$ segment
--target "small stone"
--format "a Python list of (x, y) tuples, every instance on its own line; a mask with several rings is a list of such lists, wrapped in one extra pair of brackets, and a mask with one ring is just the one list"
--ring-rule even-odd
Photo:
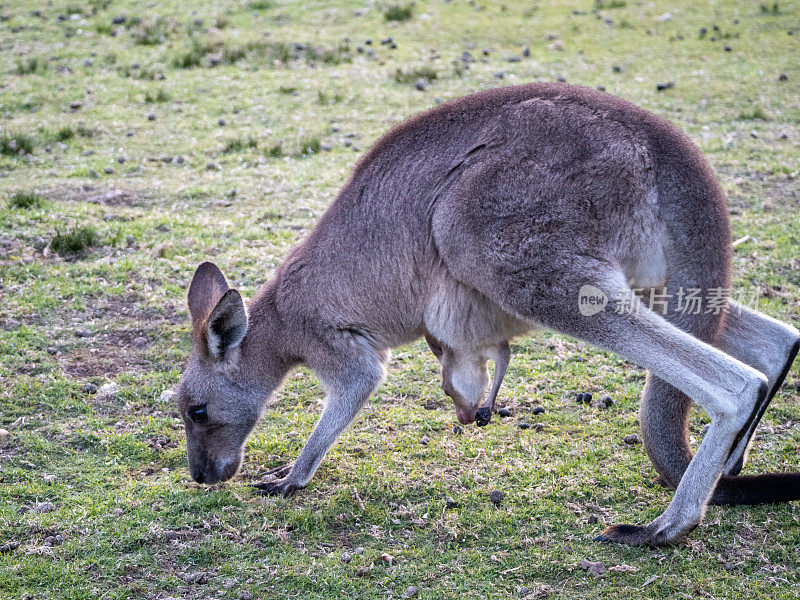
[(80, 338), (84, 338), (91, 337), (91, 332), (85, 329), (79, 329), (75, 331), (75, 336)]
[(388, 553), (384, 552), (379, 555), (379, 556), (382, 561), (390, 565), (391, 566), (393, 562), (395, 557)]
[(382, 39), (381, 42), (382, 45), (387, 45), (393, 42), (393, 41), (392, 37), (387, 37), (389, 38)]
[(166, 404), (170, 403), (174, 400), (176, 396), (176, 392), (172, 390), (167, 389), (162, 391), (158, 398), (158, 403), (162, 404)]
[(603, 396), (605, 397), (601, 398), (601, 402), (607, 407), (611, 407), (614, 403), (612, 398), (609, 396)]
[(142, 348), (148, 345), (149, 341), (146, 337), (145, 337), (139, 336), (141, 337), (137, 337), (133, 340), (132, 345), (137, 348)]
[(522, 56), (526, 58), (530, 56), (530, 49), (528, 46), (524, 46), (522, 52)]
[(100, 173), (94, 169), (90, 168), (89, 170), (89, 174), (91, 178), (95, 178), (96, 179), (100, 177)]
[(532, 592), (531, 591), (528, 587), (523, 586), (518, 589), (518, 596), (521, 598), (525, 598), (529, 596)]
[(506, 417), (510, 417), (512, 414), (511, 410), (506, 407), (501, 407), (497, 412), (497, 414), (501, 417), (505, 418)]
[(119, 164), (122, 164), (126, 162), (126, 158), (123, 156), (118, 156), (117, 159), (116, 159)]
[(587, 518), (587, 523), (592, 524), (597, 524), (599, 521), (598, 515), (592, 514)]
[(755, 130), (751, 130), (750, 132), (750, 136), (755, 139), (757, 139), (759, 136), (758, 132)]
[(616, 64), (612, 66), (612, 72), (617, 73), (621, 73), (623, 70), (622, 66)]
[(448, 496), (445, 500), (445, 505), (446, 509), (454, 509), (459, 507), (459, 505), (453, 498)]
[(226, 123), (225, 119), (220, 118), (218, 121), (218, 126), (223, 127), (227, 124)]
[(656, 86), (656, 90), (658, 91), (662, 91), (673, 88), (674, 86), (674, 82), (670, 81), (663, 83), (657, 83)]
[(58, 349), (54, 347), (48, 347), (47, 349), (47, 353), (50, 355), (55, 355), (58, 353)]
[(51, 474), (50, 474), (42, 476), (42, 480), (45, 484), (50, 485), (54, 484), (57, 480), (56, 476)]
[(0, 443), (2, 443), (10, 436), (10, 432), (8, 430), (4, 429), (0, 429)]
[(424, 79), (420, 78), (415, 83), (415, 88), (419, 91), (425, 91), (425, 90), (427, 86), (426, 82)]
[(532, 414), (537, 415), (545, 413), (545, 408), (540, 405), (537, 406), (532, 409)]
[(46, 501), (36, 504), (36, 511), (40, 513), (48, 513), (52, 512), (56, 510), (56, 505), (51, 502)]
[(424, 445), (428, 445), (430, 441), (428, 437), (427, 436), (423, 436), (420, 440), (420, 444)]
[(81, 101), (72, 101), (69, 106), (70, 110), (75, 111), (79, 110), (82, 108), (82, 104), (83, 105)]
[(525, 421), (521, 421), (518, 425), (519, 428), (523, 430), (526, 430), (530, 428), (530, 424), (529, 423)]
[(95, 385), (91, 383), (87, 383), (83, 386), (82, 391), (87, 394), (93, 394), (97, 393), (98, 389), (99, 388)]
[(20, 506), (16, 511), (16, 514), (20, 515), (25, 514), (31, 511), (31, 507), (22, 505), (24, 506)]
[(109, 175), (113, 175), (115, 172), (114, 168), (110, 167), (105, 167), (104, 169), (104, 173)]
[(460, 425), (456, 424), (453, 428), (453, 433), (456, 435), (461, 435), (463, 432), (463, 427)]
[(629, 434), (625, 435), (624, 439), (624, 443), (628, 445), (635, 445), (640, 443), (640, 439), (638, 435), (639, 434), (632, 433), (634, 434)]
[(116, 396), (119, 391), (119, 385), (113, 382), (109, 382), (101, 386), (98, 390), (98, 397), (108, 399), (116, 397)]
[(126, 22), (127, 18), (126, 16), (117, 16), (113, 18), (112, 19), (112, 24), (118, 25), (122, 24)]
[(158, 118), (157, 117), (155, 113), (150, 113), (147, 115), (147, 119), (150, 121), (154, 121)]
[(727, 44), (724, 48), (725, 53), (726, 52), (730, 52), (732, 51), (732, 47), (728, 45)]
[(404, 592), (401, 597), (405, 599), (416, 597), (419, 592), (419, 588), (416, 586), (409, 586)]
[(12, 551), (19, 547), (19, 542), (11, 542), (1, 545), (0, 547), (0, 554), (4, 554)]
[(707, 32), (708, 31), (706, 27), (701, 27), (699, 30), (699, 35), (701, 38), (706, 36)]
[(215, 164), (217, 163), (209, 162), (206, 166), (206, 170), (219, 170), (219, 165)]
[(504, 498), (503, 492), (499, 490), (494, 490), (490, 492), (489, 498), (492, 504), (496, 506), (500, 506)]
[(342, 562), (346, 564), (351, 562), (352, 558), (352, 557), (348, 552), (345, 552), (341, 553), (340, 558), (341, 562)]
[(365, 550), (363, 547), (357, 547), (353, 550), (353, 554), (358, 555), (364, 554)]
[(532, 428), (536, 431), (542, 431), (546, 429), (546, 425), (542, 423), (532, 423)]
[(778, 139), (783, 140), (788, 139), (789, 136), (787, 131), (781, 131), (778, 135)]
[(788, 77), (786, 73), (781, 73), (778, 78), (779, 81), (787, 81), (788, 79)]

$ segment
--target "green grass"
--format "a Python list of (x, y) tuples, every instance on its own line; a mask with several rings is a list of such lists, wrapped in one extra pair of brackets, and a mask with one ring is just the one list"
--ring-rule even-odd
[(404, 6), (393, 5), (386, 8), (384, 15), (385, 20), (389, 22), (402, 22), (410, 20), (413, 15), (413, 4), (409, 4)]
[(72, 228), (62, 233), (57, 231), (50, 243), (51, 250), (59, 254), (78, 254), (87, 251), (99, 243), (100, 237), (95, 227), (90, 225), (80, 225)]
[[(733, 253), (734, 287), (758, 291), (761, 311), (800, 327), (800, 108), (797, 97), (800, 8), (797, 3), (701, 2), (483, 2), (415, 0), (409, 20), (386, 20), (390, 7), (411, 8), (406, 2), (172, 1), (116, 0), (31, 2), (7, 0), (0, 11), (0, 169), (0, 427), (10, 434), (0, 445), (0, 544), (20, 544), (0, 554), (0, 598), (130, 599), (203, 598), (398, 598), (413, 584), (423, 599), (519, 598), (524, 585), (535, 599), (666, 598), (794, 598), (799, 586), (800, 506), (710, 507), (702, 525), (676, 547), (657, 549), (605, 546), (591, 542), (607, 522), (648, 522), (664, 509), (673, 494), (649, 483), (655, 474), (641, 446), (626, 446), (623, 437), (636, 431), (644, 372), (609, 354), (556, 334), (540, 333), (517, 341), (500, 401), (514, 416), (456, 434), (453, 406), (439, 387), (440, 367), (422, 342), (396, 349), (385, 382), (331, 452), (305, 491), (290, 499), (258, 497), (248, 487), (263, 471), (295, 458), (318, 418), (324, 390), (307, 370), (293, 373), (249, 440), (242, 473), (226, 485), (203, 489), (187, 475), (183, 426), (173, 407), (157, 399), (177, 382), (191, 345), (185, 294), (194, 268), (213, 259), (249, 298), (320, 218), (365, 150), (386, 130), (410, 115), (471, 92), (503, 85), (562, 79), (622, 96), (676, 123), (698, 144), (714, 169), (729, 200), (734, 238), (751, 237)], [(789, 471), (798, 469), (800, 391), (786, 385), (771, 404), (745, 472)], [(574, 402), (579, 390), (614, 397), (608, 411)], [(608, 571), (597, 578), (579, 567), (582, 559), (604, 562)], [(689, 435), (699, 442), (707, 416), (694, 411)], [(118, 383), (118, 394), (105, 397), (84, 386)], [(543, 431), (518, 428), (520, 420), (545, 424)], [(495, 488), (506, 494), (499, 508), (488, 500)], [(42, 501), (54, 504), (52, 513), (35, 510)], [(675, 87), (659, 93), (655, 85), (669, 80)], [(436, 84), (414, 91), (419, 78)], [(797, 363), (788, 380), (800, 380)]]
[(40, 195), (33, 192), (22, 191), (12, 194), (9, 200), (9, 206), (13, 208), (25, 209), (36, 208), (40, 208), (44, 203), (44, 198)]

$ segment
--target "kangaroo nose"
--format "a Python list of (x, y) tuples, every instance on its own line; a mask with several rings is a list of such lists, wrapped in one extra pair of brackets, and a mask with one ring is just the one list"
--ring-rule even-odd
[(197, 469), (193, 469), (191, 473), (192, 477), (197, 483), (202, 484), (204, 481), (204, 476), (202, 470), (195, 468)]

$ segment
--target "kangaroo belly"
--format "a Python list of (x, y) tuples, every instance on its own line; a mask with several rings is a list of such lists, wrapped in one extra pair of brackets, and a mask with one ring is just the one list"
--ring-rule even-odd
[(530, 330), (531, 326), (506, 312), (484, 295), (473, 288), (462, 284), (448, 276), (444, 276), (438, 281), (426, 308), (424, 317), (427, 330), (435, 337), (449, 347), (466, 351), (480, 349), (495, 345), (504, 340), (521, 335)]

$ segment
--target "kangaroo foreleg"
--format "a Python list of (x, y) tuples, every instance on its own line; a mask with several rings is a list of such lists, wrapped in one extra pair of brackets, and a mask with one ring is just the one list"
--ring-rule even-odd
[(494, 374), (492, 386), (486, 400), (476, 413), (476, 424), (479, 426), (485, 426), (490, 422), (495, 403), (510, 361), (510, 347), (506, 339), (495, 348), (489, 357), (494, 363)]
[(341, 367), (330, 372), (319, 373), (325, 387), (329, 390), (324, 409), (319, 421), (300, 454), (293, 464), (289, 473), (285, 477), (254, 485), (261, 493), (272, 495), (282, 494), (287, 496), (306, 486), (326, 454), (338, 437), (343, 432), (363, 406), (369, 396), (384, 376), (384, 370), (378, 359), (354, 364), (342, 362)]

